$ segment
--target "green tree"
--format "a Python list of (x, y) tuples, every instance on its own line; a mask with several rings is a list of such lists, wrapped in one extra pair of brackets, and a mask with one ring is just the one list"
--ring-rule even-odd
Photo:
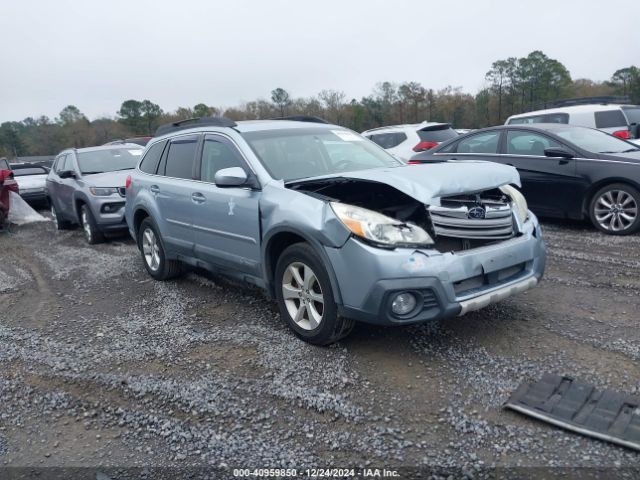
[(140, 109), (144, 123), (145, 131), (136, 133), (141, 133), (151, 135), (153, 135), (153, 133), (158, 126), (158, 121), (161, 116), (163, 112), (160, 106), (150, 101), (145, 99), (141, 104)]
[(273, 103), (277, 106), (280, 112), (280, 116), (284, 118), (287, 107), (291, 104), (290, 94), (287, 91), (279, 87), (271, 91), (271, 99)]
[(82, 121), (86, 121), (86, 118), (76, 106), (72, 105), (68, 105), (60, 112), (59, 116), (60, 122), (64, 125), (68, 125), (77, 122)]
[(141, 133), (141, 128), (143, 127), (144, 123), (142, 108), (142, 102), (132, 99), (123, 102), (120, 109), (117, 114), (120, 118), (120, 122), (128, 127), (129, 130), (135, 134)]

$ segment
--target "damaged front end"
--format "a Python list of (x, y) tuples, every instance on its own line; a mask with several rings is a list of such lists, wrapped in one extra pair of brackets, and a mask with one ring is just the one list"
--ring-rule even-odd
[[(335, 177), (311, 179), (289, 183), (286, 187), (325, 201), (352, 236), (342, 248), (327, 248), (342, 292), (344, 314), (364, 321), (387, 324), (420, 322), (465, 313), (482, 307), (534, 286), (543, 274), (546, 254), (537, 220), (529, 211), (524, 198), (505, 176), (494, 182), (477, 182), (473, 185), (439, 188), (437, 194), (407, 181), (404, 171), (400, 182), (392, 175), (383, 181), (369, 178)], [(409, 312), (396, 313), (394, 299), (403, 294), (411, 295), (417, 306)], [(474, 188), (466, 191), (459, 188)]]

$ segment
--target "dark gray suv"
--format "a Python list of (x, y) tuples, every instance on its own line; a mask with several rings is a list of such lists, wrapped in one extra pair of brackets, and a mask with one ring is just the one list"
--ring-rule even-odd
[(402, 164), (376, 144), (345, 128), (315, 121), (274, 120), (235, 122), (222, 118), (179, 122), (160, 128), (127, 181), (125, 212), (130, 232), (138, 244), (146, 270), (154, 279), (163, 280), (179, 275), (184, 264), (221, 272), (260, 286), (277, 300), (282, 317), (300, 338), (316, 344), (330, 344), (348, 333), (356, 320), (387, 325), (409, 324), (465, 314), (537, 285), (545, 266), (545, 248), (539, 224), (516, 187), (520, 179), (514, 167), (485, 162), (410, 166)]
[(87, 243), (94, 244), (104, 241), (106, 235), (127, 232), (127, 226), (124, 220), (125, 190), (125, 180), (130, 170), (134, 169), (144, 149), (137, 144), (121, 144), (116, 146), (106, 146), (64, 150), (57, 156), (46, 180), (46, 193), (50, 203), (52, 216), (57, 229), (64, 229), (73, 224), (81, 224)]

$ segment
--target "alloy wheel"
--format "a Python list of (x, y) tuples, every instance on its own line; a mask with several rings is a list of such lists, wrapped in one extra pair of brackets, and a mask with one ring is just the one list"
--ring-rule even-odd
[(608, 190), (598, 197), (595, 203), (594, 211), (596, 220), (603, 229), (616, 232), (624, 231), (633, 225), (638, 215), (638, 206), (633, 196), (629, 193), (623, 190)]
[(93, 236), (91, 226), (89, 222), (88, 215), (86, 209), (83, 209), (81, 215), (82, 226), (87, 240), (91, 242)]
[(158, 270), (160, 266), (160, 259), (159, 244), (156, 236), (153, 230), (147, 227), (143, 232), (142, 245), (144, 257), (148, 267), (154, 272)]
[(289, 314), (295, 323), (301, 328), (308, 331), (316, 329), (322, 321), (324, 310), (324, 298), (320, 284), (316, 275), (310, 267), (301, 262), (293, 262), (285, 270), (282, 280), (282, 291), (285, 305)]

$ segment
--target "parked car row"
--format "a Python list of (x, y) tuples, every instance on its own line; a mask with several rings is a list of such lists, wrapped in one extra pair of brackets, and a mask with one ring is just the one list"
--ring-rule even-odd
[(522, 191), (534, 212), (541, 216), (577, 219), (590, 219), (595, 227), (608, 234), (625, 235), (640, 231), (640, 147), (595, 129), (554, 123), (533, 123), (528, 125), (512, 124), (478, 130), (444, 143), (427, 152), (414, 156), (409, 163), (417, 164), (447, 161), (460, 162), (483, 160), (513, 166), (519, 171), (522, 184)]
[[(263, 288), (278, 304), (281, 316), (301, 339), (315, 344), (331, 344), (349, 333), (356, 321), (387, 325), (404, 325), (464, 314), (533, 287), (543, 276), (546, 254), (539, 223), (517, 188), (520, 183), (516, 168), (484, 162), (410, 166), (355, 132), (312, 118), (235, 122), (221, 117), (179, 122), (160, 127), (146, 148), (120, 143), (98, 147), (65, 150), (58, 155), (45, 183), (57, 229), (80, 223), (88, 243), (102, 242), (106, 234), (127, 230), (136, 241), (148, 275), (160, 281), (180, 275), (187, 265), (223, 273)], [(419, 131), (447, 133), (451, 127), (423, 128)]]

